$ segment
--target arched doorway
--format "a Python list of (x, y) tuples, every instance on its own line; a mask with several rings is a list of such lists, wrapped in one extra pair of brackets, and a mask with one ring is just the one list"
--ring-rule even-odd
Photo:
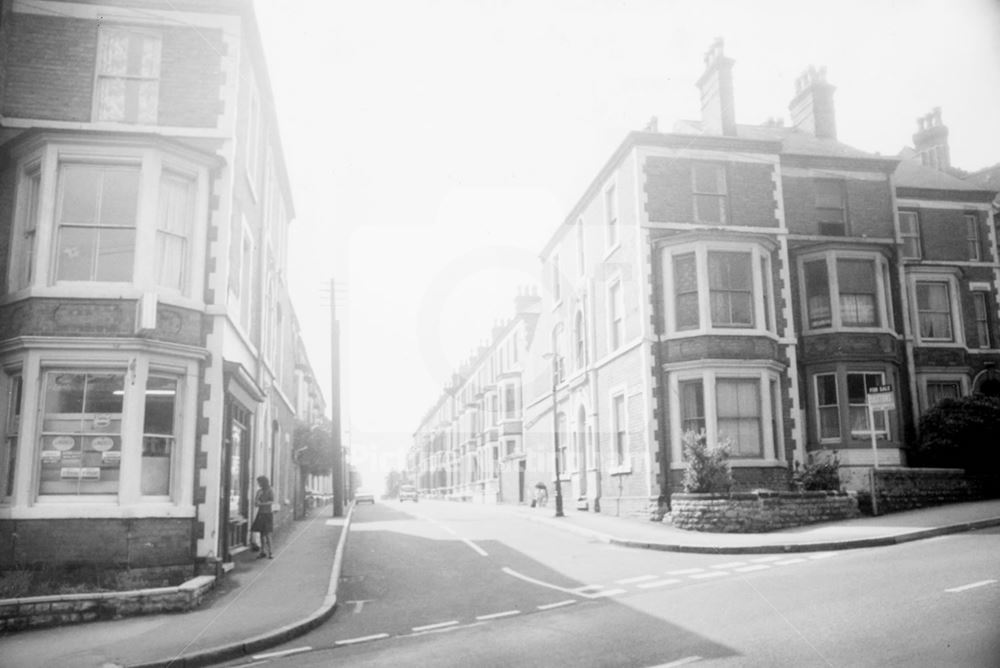
[(973, 394), (981, 394), (995, 398), (1000, 397), (1000, 372), (995, 368), (989, 368), (976, 375), (973, 381)]

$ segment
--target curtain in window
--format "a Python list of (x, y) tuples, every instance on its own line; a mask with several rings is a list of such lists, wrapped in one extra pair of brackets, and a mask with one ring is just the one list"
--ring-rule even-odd
[(680, 386), (680, 392), (681, 424), (682, 432), (692, 431), (699, 432), (705, 428), (705, 413), (704, 408), (703, 385), (701, 379), (691, 381), (681, 381)]
[(805, 276), (808, 318), (810, 328), (830, 327), (832, 324), (829, 283), (827, 265), (825, 260), (820, 260), (805, 263), (803, 267)]
[(121, 31), (107, 31), (102, 36), (102, 48), (100, 53), (97, 89), (97, 111), (99, 120), (149, 123), (156, 123), (158, 100), (158, 80), (160, 65), (160, 39), (152, 35)]
[(878, 324), (876, 313), (876, 283), (874, 262), (869, 260), (837, 259), (837, 276), (840, 295), (840, 305), (841, 325), (846, 326), (874, 326)]
[(187, 179), (166, 173), (161, 179), (160, 192), (160, 201), (158, 210), (155, 258), (155, 275), (157, 284), (163, 287), (181, 291), (186, 287), (184, 278), (187, 260), (187, 241), (192, 220), (192, 183)]
[[(882, 384), (883, 376), (878, 373), (847, 373), (847, 380), (849, 411), (849, 418), (852, 438), (866, 437), (870, 434), (867, 403), (867, 393), (868, 389)], [(875, 431), (880, 434), (886, 433), (885, 411), (875, 411)]]
[(718, 379), (716, 383), (716, 399), (717, 427), (720, 440), (728, 438), (731, 442), (732, 453), (734, 457), (763, 457), (762, 445), (759, 380), (753, 379)]
[(960, 383), (953, 381), (929, 381), (927, 384), (927, 402), (928, 408), (932, 408), (945, 399), (958, 399), (961, 395), (961, 388)]
[(916, 287), (920, 328), (920, 333), (922, 338), (950, 340), (952, 336), (950, 305), (947, 283), (918, 282)]

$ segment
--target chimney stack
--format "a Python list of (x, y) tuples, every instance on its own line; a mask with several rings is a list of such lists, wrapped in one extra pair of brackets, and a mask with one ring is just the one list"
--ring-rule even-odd
[(516, 315), (524, 315), (540, 312), (541, 299), (534, 287), (523, 286), (518, 288), (517, 295), (514, 300), (515, 312)]
[(950, 152), (948, 142), (948, 128), (942, 123), (940, 107), (935, 107), (927, 114), (917, 119), (918, 130), (913, 136), (914, 148), (919, 154), (923, 165), (942, 171), (950, 170)]
[(704, 56), (705, 71), (697, 82), (701, 96), (702, 131), (707, 134), (736, 135), (735, 109), (732, 70), (734, 61), (723, 54), (723, 38), (717, 38)]
[(789, 107), (794, 128), (812, 134), (818, 138), (837, 139), (833, 94), (836, 88), (826, 81), (826, 67), (817, 68), (810, 66), (796, 81), (796, 93)]

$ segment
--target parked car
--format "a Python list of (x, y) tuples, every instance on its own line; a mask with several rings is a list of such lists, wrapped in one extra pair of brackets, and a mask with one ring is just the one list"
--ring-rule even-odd
[(399, 492), (399, 501), (402, 502), (408, 500), (415, 502), (419, 502), (419, 497), (417, 489), (412, 485), (401, 485)]
[(366, 503), (373, 504), (375, 503), (375, 495), (371, 490), (360, 489), (355, 492), (354, 499), (356, 504)]

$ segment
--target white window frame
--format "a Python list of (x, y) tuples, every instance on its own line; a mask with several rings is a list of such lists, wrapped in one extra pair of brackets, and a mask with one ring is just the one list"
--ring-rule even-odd
[(10, 504), (17, 481), (16, 475), (18, 460), (24, 456), (25, 442), (22, 427), (25, 403), (23, 368), (19, 364), (0, 369), (0, 435), (0, 506)]
[[(888, 261), (879, 253), (856, 251), (832, 250), (802, 255), (797, 262), (800, 291), (800, 309), (803, 333), (809, 334), (835, 331), (895, 333), (892, 310), (889, 306), (888, 275)], [(874, 262), (876, 290), (876, 314), (880, 325), (872, 326), (861, 326), (843, 325), (840, 306), (839, 274), (837, 267), (837, 260), (869, 260)], [(811, 262), (825, 260), (828, 280), (831, 315), (831, 326), (811, 327), (809, 319), (808, 299), (805, 275), (805, 265)]]
[[(812, 406), (814, 411), (817, 441), (821, 443), (840, 443), (843, 437), (843, 424), (840, 391), (842, 384), (838, 376), (837, 369), (812, 374)], [(836, 408), (837, 418), (837, 436), (824, 436), (822, 432), (822, 409)], [(819, 378), (821, 377), (829, 376), (833, 378), (835, 403), (819, 404)]]
[[(99, 25), (98, 44), (93, 87), (92, 120), (96, 123), (105, 123), (137, 125), (156, 125), (159, 120), (159, 104), (160, 82), (162, 75), (162, 35), (157, 31), (142, 27), (110, 24)], [(153, 119), (127, 119), (105, 119), (100, 117), (101, 107), (101, 82), (107, 80), (156, 82), (156, 102)], [(155, 47), (155, 76), (145, 76), (133, 74), (112, 74), (103, 72), (105, 50), (108, 39), (116, 35), (126, 35), (131, 39), (135, 37), (153, 40)]]
[(877, 420), (880, 415), (884, 423), (884, 429), (876, 429), (874, 424), (868, 424), (868, 430), (854, 430), (851, 424), (851, 408), (864, 407), (864, 411), (866, 422), (871, 418), (872, 412), (868, 409), (867, 392), (865, 394), (865, 400), (864, 404), (850, 403), (850, 384), (848, 379), (849, 375), (860, 375), (864, 376), (873, 375), (880, 377), (879, 385), (884, 385), (886, 381), (886, 371), (851, 368), (845, 368), (843, 372), (844, 376), (844, 384), (843, 395), (846, 400), (845, 405), (847, 409), (846, 415), (842, 412), (841, 417), (847, 419), (847, 434), (852, 441), (870, 441), (873, 430), (877, 439), (889, 441), (891, 437), (891, 421), (885, 411), (876, 411), (875, 416)]
[(14, 293), (31, 287), (34, 276), (38, 271), (36, 253), (37, 241), (40, 225), (42, 202), (42, 173), (41, 158), (25, 162), (18, 171), (16, 208), (8, 260), (8, 291)]
[[(847, 200), (846, 183), (844, 179), (832, 178), (816, 178), (814, 181), (815, 193), (814, 206), (816, 213), (817, 234), (824, 236), (835, 237), (842, 237), (849, 236), (848, 205)], [(839, 189), (840, 199), (840, 207), (834, 207), (820, 206), (819, 195), (819, 183), (837, 184)], [(838, 209), (841, 213), (841, 219), (840, 223), (843, 227), (843, 233), (839, 234), (824, 234), (821, 226), (824, 224), (833, 224), (838, 221), (828, 220), (823, 220), (824, 216), (819, 213), (821, 211), (832, 211)]]
[[(965, 347), (966, 343), (962, 323), (961, 303), (958, 282), (954, 274), (950, 271), (925, 271), (911, 271), (907, 276), (908, 287), (912, 306), (911, 310), (912, 316), (913, 336), (918, 346), (952, 347)], [(923, 282), (947, 284), (952, 334), (951, 339), (927, 338), (922, 336), (920, 325), (920, 315), (917, 298), (917, 284)]]
[(717, 380), (742, 379), (756, 380), (758, 384), (759, 414), (761, 433), (761, 457), (731, 457), (730, 462), (736, 466), (786, 465), (779, 460), (783, 441), (782, 434), (774, 434), (774, 426), (782, 426), (784, 418), (781, 406), (772, 406), (771, 382), (778, 382), (779, 393), (781, 388), (778, 369), (756, 364), (728, 366), (713, 366), (705, 369), (695, 366), (671, 372), (667, 382), (670, 399), (669, 411), (671, 421), (672, 451), (671, 460), (674, 467), (683, 467), (683, 432), (681, 424), (680, 383), (692, 380), (700, 380), (702, 385), (706, 439), (709, 444), (716, 444), (719, 438), (716, 391)]
[[(631, 473), (630, 448), (630, 437), (628, 425), (628, 400), (627, 389), (622, 385), (611, 390), (609, 394), (609, 422), (611, 426), (610, 437), (610, 442), (608, 450), (610, 458), (609, 465), (609, 470), (612, 475)], [(619, 424), (619, 420), (616, 411), (616, 406), (620, 399), (622, 409), (621, 418), (623, 424)], [(623, 435), (619, 444), (619, 433)]]
[[(907, 210), (898, 212), (900, 234), (900, 238), (902, 242), (900, 249), (900, 257), (904, 260), (918, 260), (922, 258), (922, 244), (919, 212)], [(907, 252), (908, 242), (915, 248), (915, 253)]]
[[(725, 162), (702, 161), (694, 161), (691, 167), (692, 215), (693, 222), (708, 225), (726, 225), (730, 223), (728, 215), (728, 183), (727, 166)], [(709, 168), (715, 170), (717, 186), (721, 180), (721, 187), (716, 191), (698, 191), (698, 181), (696, 172), (697, 168)], [(719, 220), (700, 220), (698, 202), (701, 197), (713, 197), (718, 208)]]
[[(990, 300), (991, 294), (988, 290), (975, 289), (971, 289), (970, 294), (973, 304), (972, 320), (976, 328), (977, 349), (991, 349), (993, 345), (992, 321), (990, 307)], [(980, 324), (983, 327), (985, 336), (981, 335), (980, 328)], [(981, 315), (980, 312), (980, 303), (981, 305)]]
[[(707, 335), (754, 335), (775, 337), (774, 294), (773, 285), (769, 284), (768, 291), (764, 290), (763, 282), (765, 272), (770, 278), (770, 251), (757, 243), (706, 240), (666, 247), (662, 250), (662, 278), (664, 306), (664, 333), (672, 338)], [(713, 325), (711, 317), (711, 304), (708, 255), (716, 252), (738, 252), (750, 255), (751, 300), (753, 317), (753, 325)], [(695, 265), (698, 290), (698, 327), (678, 329), (674, 281), (674, 257), (694, 253)]]
[[(10, 297), (60, 297), (137, 299), (148, 293), (156, 293), (159, 301), (189, 308), (204, 308), (203, 295), (206, 228), (208, 223), (208, 168), (204, 159), (181, 149), (175, 153), (165, 147), (136, 144), (129, 140), (96, 144), (79, 143), (68, 139), (42, 136), (20, 154), (16, 152), (19, 200), (27, 187), (23, 181), (31, 176), (36, 165), (40, 171), (39, 205), (35, 233), (29, 245), (23, 235), (12, 235), (11, 258), (28, 256), (33, 269), (30, 284), (10, 291)], [(132, 280), (127, 282), (56, 280), (56, 254), (58, 250), (59, 202), (61, 165), (123, 165), (137, 167), (139, 178)], [(184, 289), (179, 291), (158, 284), (155, 263), (149, 260), (155, 253), (162, 176), (168, 174), (190, 179), (193, 216), (184, 264)], [(8, 275), (13, 278), (27, 260), (19, 260)]]
[(588, 362), (587, 353), (586, 330), (586, 319), (582, 309), (578, 309), (574, 317), (573, 348), (573, 352), (575, 367), (577, 370), (585, 368)]
[(967, 374), (949, 373), (917, 373), (920, 407), (920, 413), (923, 414), (930, 410), (928, 384), (936, 382), (949, 383), (958, 383), (960, 390), (960, 397), (968, 396), (970, 392), (970, 380)]

